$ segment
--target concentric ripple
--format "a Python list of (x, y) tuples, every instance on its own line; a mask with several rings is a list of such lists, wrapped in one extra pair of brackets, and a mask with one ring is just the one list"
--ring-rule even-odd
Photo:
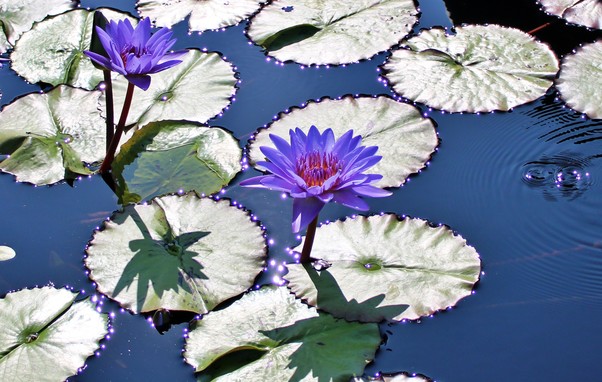
[(581, 195), (591, 187), (592, 179), (589, 168), (590, 164), (587, 159), (578, 158), (578, 154), (571, 155), (555, 155), (550, 157), (544, 156), (538, 160), (528, 162), (523, 165), (523, 174), (522, 179), (528, 186), (541, 189), (545, 197), (554, 200), (562, 197), (573, 199)]

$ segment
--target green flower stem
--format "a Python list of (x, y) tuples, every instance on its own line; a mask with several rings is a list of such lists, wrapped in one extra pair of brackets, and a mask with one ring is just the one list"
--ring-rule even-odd
[(110, 152), (109, 151), (110, 145), (114, 135), (114, 117), (113, 96), (111, 74), (111, 70), (103, 70), (105, 88), (106, 112), (106, 153)]
[(104, 160), (101, 165), (99, 171), (102, 174), (108, 172), (111, 168), (112, 163), (123, 132), (133, 97), (134, 87), (133, 83), (128, 83), (128, 86), (123, 107), (119, 121), (114, 135), (111, 141), (110, 146), (108, 150)]
[(309, 263), (311, 258), (310, 256), (314, 240), (316, 230), (318, 221), (318, 215), (308, 226), (306, 233), (304, 244), (301, 255), (300, 263), (304, 264), (305, 263)]

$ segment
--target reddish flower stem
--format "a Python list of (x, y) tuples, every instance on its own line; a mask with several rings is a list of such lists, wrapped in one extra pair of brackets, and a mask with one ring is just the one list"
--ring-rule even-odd
[(318, 221), (318, 215), (308, 226), (302, 251), (300, 261), (303, 265), (305, 263), (309, 263), (311, 258), (310, 256), (314, 240), (316, 230)]
[(113, 139), (115, 126), (114, 125), (114, 117), (113, 96), (111, 74), (111, 70), (103, 70), (105, 87), (106, 119), (106, 153), (108, 153), (112, 139)]
[(131, 104), (132, 98), (133, 98), (134, 86), (132, 83), (128, 83), (128, 86), (123, 107), (117, 127), (114, 135), (111, 141), (110, 146), (104, 159), (99, 169), (99, 173), (103, 174), (109, 171), (111, 168), (112, 163), (123, 132)]
[(533, 34), (547, 27), (552, 24), (549, 22), (548, 22), (527, 32), (529, 34)]

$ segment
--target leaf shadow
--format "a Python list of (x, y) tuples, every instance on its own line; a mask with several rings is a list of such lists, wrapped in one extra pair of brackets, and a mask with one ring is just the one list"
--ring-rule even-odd
[[(155, 294), (161, 299), (164, 293), (170, 290), (176, 291), (182, 289), (186, 292), (192, 294), (198, 293), (194, 288), (194, 280), (209, 279), (202, 271), (203, 267), (195, 258), (199, 253), (187, 250), (189, 247), (210, 234), (212, 232), (198, 231), (185, 233), (175, 237), (168, 223), (168, 229), (161, 239), (154, 239), (145, 223), (136, 210), (132, 208), (131, 217), (142, 233), (143, 238), (129, 241), (129, 248), (135, 254), (126, 265), (113, 291), (113, 296), (117, 296), (120, 292), (129, 287), (136, 281), (137, 286), (136, 299), (136, 311), (141, 311), (147, 298), (151, 285)], [(161, 216), (167, 223), (164, 211), (159, 205)]]

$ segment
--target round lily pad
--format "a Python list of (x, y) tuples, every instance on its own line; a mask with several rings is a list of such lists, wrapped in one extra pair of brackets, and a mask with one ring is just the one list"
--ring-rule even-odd
[(292, 61), (302, 64), (311, 65), (352, 63), (362, 59), (367, 59), (395, 45), (410, 32), (417, 19), (418, 11), (413, 0), (378, 0), (368, 1), (346, 0), (281, 0), (267, 5), (251, 19), (247, 32), (250, 39), (265, 49), (268, 54), (281, 61)]
[(18, 181), (29, 182), (38, 185), (52, 184), (65, 179), (73, 179), (78, 176), (92, 173), (82, 162), (91, 163), (101, 160), (104, 156), (105, 123), (98, 110), (99, 92), (91, 92), (66, 86), (59, 86), (44, 94), (35, 93), (27, 95), (14, 101), (0, 112), (0, 153), (11, 155), (0, 163), (1, 170), (15, 175)]
[(228, 201), (217, 201), (190, 193), (183, 196), (172, 195), (155, 198), (149, 204), (129, 205), (113, 215), (93, 237), (88, 246), (85, 263), (90, 271), (90, 276), (97, 284), (98, 290), (117, 301), (126, 308), (136, 313), (153, 311), (160, 309), (206, 313), (220, 303), (247, 290), (252, 284), (257, 274), (263, 269), (266, 247), (262, 229), (249, 219), (249, 214), (230, 205)]
[[(86, 89), (94, 89), (103, 78), (103, 72), (94, 67), (90, 59), (82, 52), (90, 48), (94, 12), (82, 9), (77, 9), (47, 19), (34, 25), (32, 29), (22, 35), (16, 44), (14, 50), (11, 55), (12, 67), (17, 73), (32, 83), (42, 82), (54, 85), (67, 84)], [(135, 19), (124, 13), (105, 8), (99, 9), (108, 20), (120, 20), (128, 17), (135, 24)]]
[(3, 25), (0, 29), (0, 53), (5, 53), (17, 41), (21, 34), (29, 30), (35, 22), (40, 21), (49, 15), (55, 15), (66, 11), (72, 8), (76, 4), (71, 0), (47, 0), (43, 1), (33, 0), (21, 0), (17, 1), (11, 0), (0, 0), (0, 25)]
[[(143, 126), (147, 123), (164, 120), (189, 120), (203, 123), (221, 112), (230, 102), (236, 91), (236, 75), (231, 64), (225, 60), (217, 53), (207, 53), (191, 48), (186, 55), (181, 58), (182, 62), (174, 67), (153, 75), (150, 87), (145, 91), (136, 88), (126, 124)], [(121, 76), (113, 82), (114, 101), (116, 113), (120, 112), (124, 103), (128, 81)]]
[(474, 284), (478, 281), (480, 272), (480, 259), (474, 248), (468, 245), (465, 240), (444, 226), (433, 227), (426, 221), (415, 218), (405, 218), (401, 220), (393, 214), (366, 217), (362, 216), (321, 226), (317, 229), (311, 257), (321, 260), (319, 268), (308, 264), (288, 264), (289, 273), (285, 276), (292, 291), (311, 305), (342, 318), (367, 322), (378, 322), (384, 319), (389, 320), (416, 319), (455, 305), (458, 300), (471, 294)]
[(433, 121), (423, 117), (418, 109), (410, 105), (396, 101), (386, 96), (374, 97), (357, 97), (347, 96), (338, 100), (324, 99), (319, 102), (309, 102), (305, 108), (294, 108), (289, 114), (283, 114), (267, 128), (259, 131), (249, 148), (249, 154), (252, 164), (266, 159), (260, 150), (261, 146), (275, 147), (269, 137), (270, 133), (279, 136), (289, 142), (289, 129), (299, 128), (307, 133), (311, 125), (315, 125), (320, 131), (331, 128), (337, 138), (352, 128), (355, 135), (361, 135), (363, 146), (379, 146), (377, 154), (383, 157), (381, 161), (365, 173), (379, 173), (384, 177), (374, 185), (381, 187), (397, 187), (404, 183), (407, 177), (423, 168), (435, 150), (438, 140)]
[(117, 192), (121, 204), (136, 202), (163, 194), (194, 190), (199, 194), (213, 194), (229, 183), (241, 169), (242, 151), (237, 140), (228, 132), (218, 127), (210, 127), (188, 121), (165, 121), (151, 123), (136, 132), (124, 145), (113, 163), (113, 173), (117, 180)]
[(537, 0), (542, 5), (545, 12), (555, 15), (568, 21), (568, 22), (584, 26), (591, 28), (602, 29), (602, 3), (598, 0)]
[(257, 11), (261, 4), (265, 3), (265, 0), (208, 0), (201, 1), (195, 0), (183, 0), (175, 2), (169, 2), (158, 0), (150, 0), (146, 1), (138, 1), (137, 8), (141, 16), (151, 18), (157, 26), (172, 26), (183, 20), (190, 14), (189, 25), (191, 31), (202, 31), (222, 28), (237, 24)]
[(468, 25), (455, 28), (456, 34), (450, 35), (444, 30), (439, 28), (423, 31), (418, 35), (402, 42), (401, 49), (395, 50), (384, 65), (385, 75), (396, 93), (413, 101), (423, 103), (431, 107), (452, 112), (485, 112), (497, 110), (506, 111), (514, 107), (534, 100), (545, 94), (552, 84), (558, 69), (558, 60), (551, 49), (528, 34), (519, 30), (495, 25)]
[(4, 261), (9, 260), (15, 257), (16, 256), (16, 252), (11, 247), (5, 246), (0, 246), (0, 261)]
[(95, 304), (88, 299), (74, 302), (78, 294), (67, 290), (50, 287), (43, 287), (8, 293), (0, 302), (0, 379), (4, 382), (39, 381), (62, 381), (78, 372), (79, 368), (83, 367), (86, 359), (99, 347), (99, 342), (108, 332), (108, 315), (97, 312)]
[(591, 118), (598, 119), (602, 118), (602, 40), (597, 42), (584, 45), (577, 50), (575, 54), (566, 55), (563, 59), (559, 76), (557, 80), (556, 86), (560, 93), (563, 100), (572, 108), (578, 111), (586, 114)]
[(351, 377), (362, 374), (365, 366), (373, 358), (381, 339), (377, 324), (351, 323), (317, 311), (295, 299), (285, 287), (266, 286), (258, 290), (250, 292), (223, 310), (211, 312), (198, 321), (186, 341), (184, 357), (200, 374), (198, 380), (205, 381), (349, 381)]

